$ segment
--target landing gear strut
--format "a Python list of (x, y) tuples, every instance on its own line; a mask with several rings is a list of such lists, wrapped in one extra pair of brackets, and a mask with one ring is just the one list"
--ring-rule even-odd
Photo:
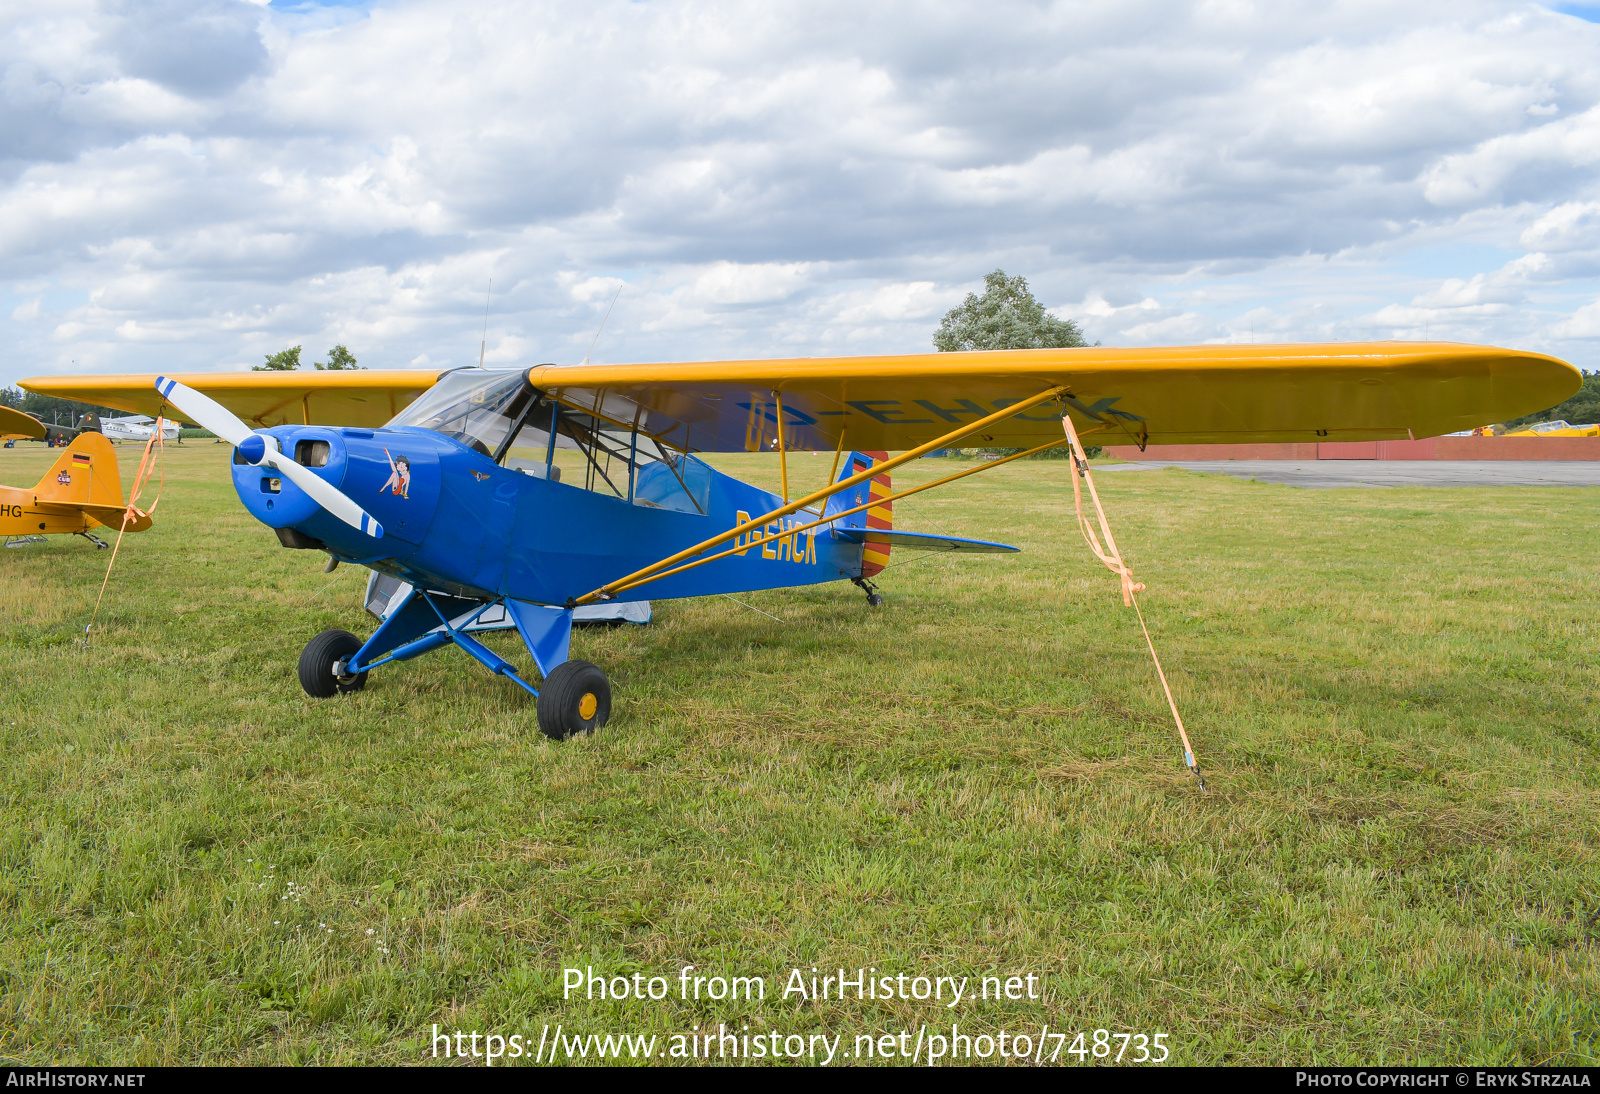
[(97, 549), (106, 549), (111, 545), (96, 536), (87, 532), (79, 532), (75, 534), (81, 536), (94, 544)]
[(851, 579), (852, 583), (863, 590), (866, 595), (869, 606), (874, 608), (882, 606), (884, 599), (875, 584), (863, 577), (858, 576)]

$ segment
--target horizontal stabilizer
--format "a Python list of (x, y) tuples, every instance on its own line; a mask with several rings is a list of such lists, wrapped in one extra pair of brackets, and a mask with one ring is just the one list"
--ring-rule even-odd
[[(88, 503), (41, 503), (36, 504), (35, 508), (39, 513), (57, 516), (83, 514), (97, 523), (113, 530), (123, 530), (124, 521), (127, 510), (126, 506)], [(137, 532), (148, 530), (153, 524), (152, 518), (147, 514), (139, 512), (126, 521), (126, 532)]]
[(939, 534), (918, 533), (899, 530), (872, 530), (849, 528), (837, 528), (836, 534), (847, 541), (861, 543), (879, 543), (905, 550), (918, 551), (978, 553), (1020, 553), (1020, 548), (1004, 544)]

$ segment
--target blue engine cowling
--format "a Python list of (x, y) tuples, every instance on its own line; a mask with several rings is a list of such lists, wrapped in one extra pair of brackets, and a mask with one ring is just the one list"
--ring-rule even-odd
[(272, 467), (248, 464), (236, 450), (232, 471), (235, 489), (251, 515), (273, 529), (289, 529), (324, 544), (333, 554), (348, 559), (405, 559), (424, 541), (437, 509), (440, 492), (439, 449), (453, 447), (448, 440), (426, 430), (383, 430), (337, 429), (313, 426), (279, 426), (263, 431), (277, 440), (283, 453), (344, 493), (379, 521), (385, 533), (380, 540), (368, 536), (333, 516)]

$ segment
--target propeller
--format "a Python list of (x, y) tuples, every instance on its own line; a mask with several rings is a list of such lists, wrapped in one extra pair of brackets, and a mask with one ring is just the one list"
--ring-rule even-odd
[(241, 456), (250, 464), (270, 467), (292, 482), (325, 509), (352, 527), (374, 538), (382, 538), (383, 530), (379, 522), (345, 494), (314, 473), (281, 452), (275, 437), (253, 431), (229, 410), (209, 397), (172, 379), (157, 376), (155, 386), (158, 393), (185, 416), (237, 448)]

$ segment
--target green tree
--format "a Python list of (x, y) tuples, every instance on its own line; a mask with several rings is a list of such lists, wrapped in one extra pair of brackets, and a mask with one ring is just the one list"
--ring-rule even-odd
[[(1079, 347), (1088, 345), (1078, 324), (1052, 315), (1035, 299), (1022, 276), (1007, 277), (1002, 269), (998, 269), (985, 276), (985, 290), (982, 297), (969, 293), (963, 303), (946, 313), (932, 339), (936, 348), (944, 352), (987, 350)], [(1009, 455), (1022, 450), (1006, 448), (961, 449), (968, 455)], [(1034, 459), (1068, 458), (1070, 451), (1064, 446), (1039, 453)], [(1091, 458), (1100, 455), (1100, 447), (1086, 447), (1085, 452)]]
[(326, 364), (319, 362), (313, 366), (318, 370), (353, 370), (361, 368), (353, 354), (343, 345), (339, 343), (328, 352), (328, 360)]
[(1505, 423), (1508, 429), (1516, 429), (1546, 421), (1565, 420), (1574, 425), (1600, 422), (1600, 371), (1584, 373), (1581, 389), (1564, 402), (1546, 410), (1524, 416)]
[(969, 293), (964, 302), (946, 314), (933, 338), (936, 349), (946, 352), (1016, 349), (1078, 347), (1088, 345), (1078, 324), (1052, 315), (1035, 299), (1022, 276), (1007, 277), (1003, 270), (997, 269), (985, 277), (985, 291), (981, 297)]
[(253, 366), (252, 371), (288, 371), (298, 369), (300, 365), (300, 356), (302, 348), (299, 344), (278, 353), (270, 355), (266, 355), (264, 364), (260, 366)]

